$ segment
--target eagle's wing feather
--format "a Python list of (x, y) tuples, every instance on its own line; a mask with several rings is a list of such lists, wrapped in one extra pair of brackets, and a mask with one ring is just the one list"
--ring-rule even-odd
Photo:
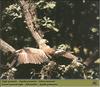
[(17, 54), (18, 58), (17, 56), (18, 60), (18, 62), (21, 64), (29, 64), (27, 63), (36, 64), (40, 64), (49, 60), (44, 51), (40, 49), (33, 48), (27, 47), (28, 48), (21, 49)]

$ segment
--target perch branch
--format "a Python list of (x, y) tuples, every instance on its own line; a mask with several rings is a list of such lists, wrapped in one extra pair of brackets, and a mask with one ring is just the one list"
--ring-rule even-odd
[[(4, 52), (4, 53), (8, 53), (9, 52), (13, 54), (16, 50), (15, 48), (14, 48), (6, 42), (0, 38), (0, 50)], [(7, 65), (2, 65), (0, 62), (0, 68), (4, 69), (8, 69), (10, 67)], [(10, 66), (14, 66), (13, 65), (15, 62), (15, 60), (13, 60)]]
[(13, 53), (15, 50), (13, 47), (1, 39), (0, 40), (0, 50), (1, 50), (6, 53), (9, 52)]

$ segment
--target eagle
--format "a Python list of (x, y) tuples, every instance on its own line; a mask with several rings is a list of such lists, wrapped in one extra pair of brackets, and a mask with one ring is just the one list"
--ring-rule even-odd
[(17, 65), (24, 64), (41, 64), (45, 62), (48, 62), (51, 57), (51, 54), (52, 56), (55, 51), (54, 49), (49, 47), (48, 45), (47, 47), (46, 47), (42, 49), (35, 48), (29, 47), (25, 47), (21, 49), (17, 50), (13, 53), (13, 58), (14, 56), (12, 63), (11, 61), (11, 65), (12, 67), (15, 63), (16, 61), (17, 63)]

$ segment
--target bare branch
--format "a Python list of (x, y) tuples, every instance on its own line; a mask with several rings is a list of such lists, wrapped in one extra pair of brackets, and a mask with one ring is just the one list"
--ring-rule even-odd
[(0, 40), (0, 50), (4, 51), (5, 53), (9, 52), (13, 53), (15, 50), (13, 47), (1, 39)]

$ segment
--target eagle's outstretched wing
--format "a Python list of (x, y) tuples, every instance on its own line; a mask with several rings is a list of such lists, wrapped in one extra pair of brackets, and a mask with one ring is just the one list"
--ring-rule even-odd
[(26, 47), (26, 48), (18, 50), (19, 51), (16, 51), (17, 60), (19, 64), (29, 64), (27, 63), (34, 64), (40, 64), (44, 62), (49, 61), (48, 57), (47, 56), (43, 50), (34, 48)]

